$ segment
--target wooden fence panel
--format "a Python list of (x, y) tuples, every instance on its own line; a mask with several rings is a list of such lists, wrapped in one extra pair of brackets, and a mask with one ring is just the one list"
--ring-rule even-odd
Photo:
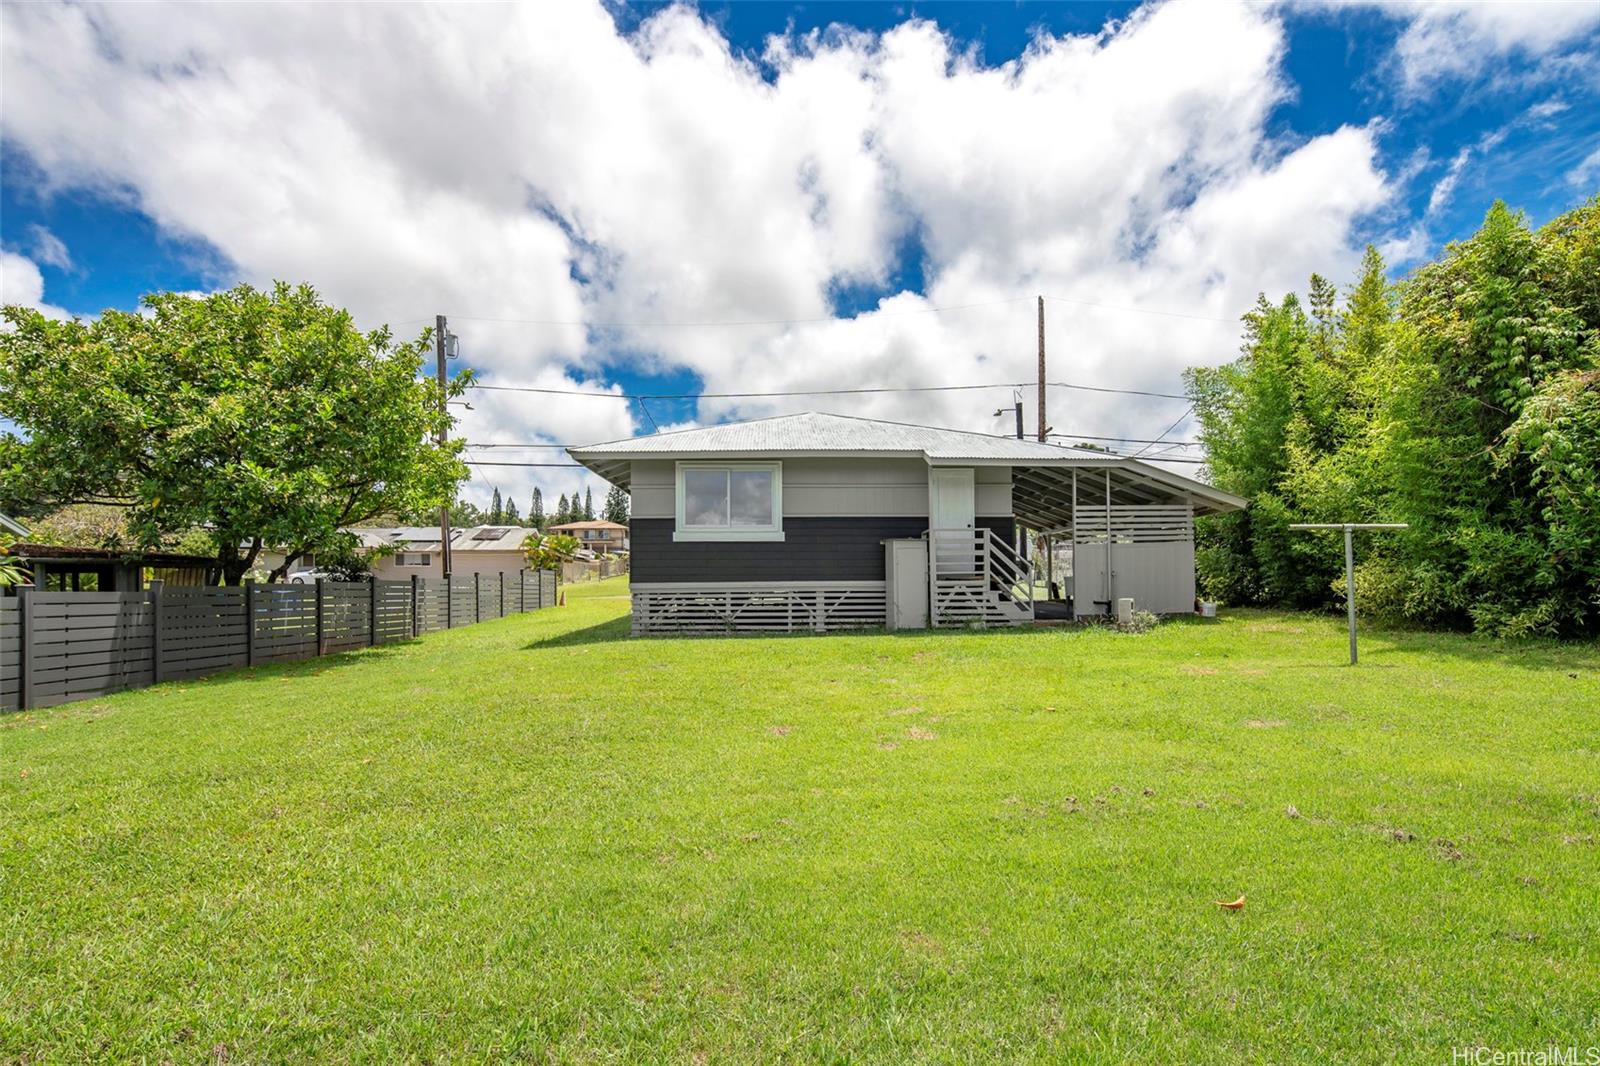
[(322, 638), (324, 654), (364, 647), (370, 645), (370, 590), (367, 582), (345, 582), (323, 581)]
[(316, 589), (310, 585), (273, 585), (257, 585), (254, 604), (254, 662), (259, 663), (295, 660), (314, 657), (317, 653)]
[(245, 589), (239, 587), (207, 588), (165, 588), (159, 594), (159, 676), (163, 681), (193, 678), (247, 665), (249, 639)]
[(450, 609), (450, 626), (455, 627), (472, 624), (476, 621), (477, 594), (474, 582), (470, 577), (453, 576), (449, 581)]
[(20, 709), (21, 657), (20, 601), (15, 597), (0, 598), (0, 712)]
[(430, 632), (449, 628), (448, 610), (449, 606), (447, 585), (443, 579), (419, 578), (418, 599), (418, 632)]
[(478, 617), (481, 622), (501, 617), (501, 596), (504, 574), (480, 574), (477, 581), (478, 601)]
[(44, 707), (153, 683), (154, 606), (145, 593), (32, 592), (30, 647), (32, 651), (25, 700), (29, 706)]
[(554, 570), (540, 570), (539, 575), (541, 592), (540, 597), (541, 607), (555, 606), (557, 602), (557, 577)]
[(413, 635), (412, 601), (413, 586), (411, 580), (399, 581), (378, 580), (376, 584), (377, 615), (374, 624), (375, 644), (407, 639)]

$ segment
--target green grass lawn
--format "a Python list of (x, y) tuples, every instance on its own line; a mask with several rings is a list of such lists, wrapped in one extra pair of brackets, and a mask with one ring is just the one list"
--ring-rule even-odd
[[(551, 1059), (577, 1061), (1449, 1061), (1453, 1045), (1600, 1044), (1600, 648), (1492, 644), (1448, 635), (1366, 634), (1360, 668), (1346, 668), (1343, 619), (1231, 611), (1218, 624), (1171, 622), (1144, 636), (1076, 629), (749, 639), (628, 640), (623, 583), (572, 589), (569, 606), (430, 636), (414, 643), (0, 718), (0, 1060), (342, 1061)], [(1212, 904), (1246, 894), (1237, 913)]]

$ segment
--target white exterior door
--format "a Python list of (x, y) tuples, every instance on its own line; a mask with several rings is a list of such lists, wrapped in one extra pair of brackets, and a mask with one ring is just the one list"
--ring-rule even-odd
[(938, 571), (941, 575), (959, 571), (968, 573), (975, 568), (974, 546), (971, 538), (938, 538), (939, 531), (973, 531), (975, 527), (975, 471), (971, 468), (940, 468), (930, 469), (930, 525), (936, 544), (935, 558)]

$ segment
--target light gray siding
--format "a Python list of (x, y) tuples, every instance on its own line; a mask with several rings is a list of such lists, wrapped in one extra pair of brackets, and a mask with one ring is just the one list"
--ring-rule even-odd
[[(783, 459), (783, 513), (786, 518), (831, 518), (864, 516), (925, 518), (928, 514), (928, 463), (916, 458), (839, 458)], [(632, 465), (632, 516), (646, 519), (675, 517), (675, 462), (671, 460), (635, 460)], [(978, 516), (1005, 517), (1011, 516), (1011, 471), (1007, 466), (976, 468), (976, 512)]]

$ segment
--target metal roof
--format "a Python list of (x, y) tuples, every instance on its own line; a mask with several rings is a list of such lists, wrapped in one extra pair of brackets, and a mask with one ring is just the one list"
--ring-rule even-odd
[(632, 460), (700, 458), (715, 456), (780, 457), (861, 457), (888, 456), (922, 458), (931, 465), (1002, 465), (1017, 468), (1090, 468), (1117, 471), (1119, 480), (1165, 486), (1168, 491), (1192, 497), (1201, 513), (1245, 508), (1246, 500), (1145, 461), (1098, 451), (988, 434), (816, 412), (809, 412), (670, 432), (568, 449), (570, 457), (616, 485), (629, 488)]
[(588, 466), (588, 459), (668, 457), (729, 454), (764, 455), (896, 454), (943, 462), (965, 460), (1012, 463), (1069, 458), (1087, 462), (1115, 460), (1110, 454), (984, 433), (946, 429), (842, 415), (808, 412), (669, 432), (569, 449), (569, 455)]

